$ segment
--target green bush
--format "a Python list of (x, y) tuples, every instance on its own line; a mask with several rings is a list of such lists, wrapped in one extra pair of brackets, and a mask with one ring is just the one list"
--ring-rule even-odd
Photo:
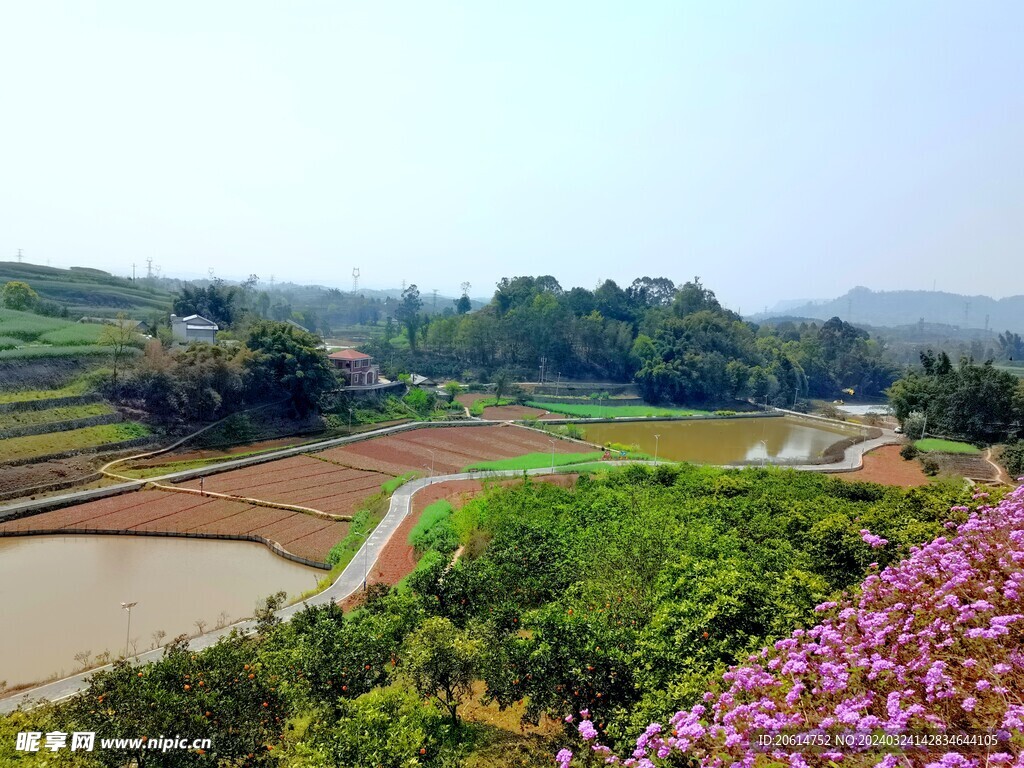
[(906, 460), (911, 460), (917, 457), (920, 452), (914, 443), (906, 443), (900, 450), (901, 457)]
[(416, 525), (410, 533), (408, 538), (409, 544), (413, 546), (418, 554), (431, 550), (446, 554), (454, 551), (458, 545), (458, 539), (451, 521), (453, 509), (449, 502), (441, 500), (429, 505), (424, 509)]
[(1011, 477), (1016, 478), (1024, 474), (1024, 440), (1019, 440), (1004, 447), (1001, 456), (1001, 460)]
[(936, 460), (930, 457), (926, 457), (922, 462), (924, 473), (929, 476), (934, 476), (938, 474), (940, 470), (940, 466)]

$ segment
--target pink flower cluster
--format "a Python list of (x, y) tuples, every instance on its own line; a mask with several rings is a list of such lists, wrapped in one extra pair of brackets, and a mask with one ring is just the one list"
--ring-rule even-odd
[[(1024, 767), (1024, 603), (1024, 486), (1011, 493), (998, 507), (979, 506), (953, 534), (912, 549), (909, 558), (880, 572), (871, 569), (854, 599), (817, 606), (826, 618), (811, 630), (799, 630), (725, 673), (723, 691), (704, 694), (704, 704), (674, 714), (667, 729), (653, 723), (637, 741), (633, 754), (621, 758), (599, 743), (593, 725), (579, 730), (595, 758), (609, 764), (650, 768), (681, 752), (704, 768), (742, 768), (784, 762), (795, 768), (828, 765), (830, 761), (842, 765), (910, 766), (976, 768), (992, 765)], [(830, 751), (760, 746), (758, 737), (765, 734), (818, 732), (905, 733), (914, 729), (951, 732), (985, 729), (998, 733), (1000, 744), (990, 749), (888, 754), (865, 747)], [(887, 542), (865, 530), (861, 537), (874, 547)], [(573, 755), (564, 749), (562, 768), (569, 767)]]

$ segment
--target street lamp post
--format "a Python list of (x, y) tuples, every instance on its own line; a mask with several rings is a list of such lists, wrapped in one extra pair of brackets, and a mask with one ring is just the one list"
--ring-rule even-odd
[(434, 474), (435, 457), (436, 451), (427, 449), (431, 456), (430, 475), (431, 479), (433, 478)]
[(656, 442), (656, 446), (654, 460), (655, 464), (659, 463), (658, 462), (659, 445), (660, 439), (660, 435), (655, 434)]
[(764, 467), (768, 456), (768, 451), (769, 451), (767, 442), (764, 440), (760, 440), (759, 443), (764, 446), (765, 450), (764, 456), (762, 458), (761, 466)]
[(127, 660), (130, 637), (131, 609), (137, 605), (137, 601), (128, 603), (122, 602), (121, 606), (128, 614), (125, 651), (125, 657)]
[(555, 444), (555, 440), (548, 440), (551, 444), (551, 473), (554, 474), (554, 460)]
[(349, 431), (351, 435), (352, 429), (354, 412), (354, 408), (349, 407), (349, 411), (350, 415), (349, 424)]

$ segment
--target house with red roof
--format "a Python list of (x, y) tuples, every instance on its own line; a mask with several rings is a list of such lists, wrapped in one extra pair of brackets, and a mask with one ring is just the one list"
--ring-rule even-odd
[(334, 367), (339, 370), (344, 378), (346, 386), (354, 387), (375, 385), (379, 383), (379, 366), (373, 362), (373, 357), (352, 349), (344, 349), (331, 353), (328, 357)]

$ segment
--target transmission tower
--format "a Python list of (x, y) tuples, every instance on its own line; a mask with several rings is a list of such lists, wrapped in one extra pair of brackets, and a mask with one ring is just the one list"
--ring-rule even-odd
[(403, 279), (401, 282), (401, 287), (404, 294), (407, 284), (407, 281)]
[(152, 257), (148, 257), (146, 261), (147, 261), (147, 279), (151, 279), (153, 276), (153, 261)]
[(20, 248), (19, 247), (17, 255), (17, 259), (19, 263), (22, 263), (23, 258), (22, 249)]
[(360, 275), (360, 270), (358, 267), (352, 269), (352, 292), (354, 296), (358, 291), (358, 283)]
[(432, 289), (433, 299), (433, 308), (436, 313), (437, 306), (437, 303), (438, 289), (434, 288), (436, 289)]

